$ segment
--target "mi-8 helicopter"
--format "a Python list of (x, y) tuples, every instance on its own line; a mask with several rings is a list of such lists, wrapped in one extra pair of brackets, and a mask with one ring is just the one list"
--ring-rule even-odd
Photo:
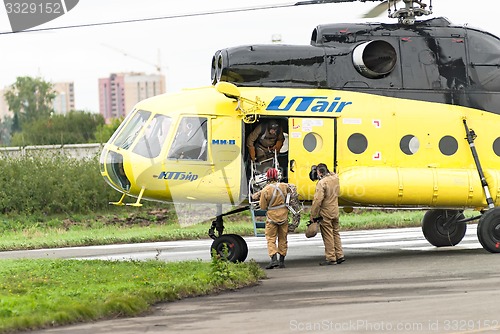
[[(110, 185), (123, 194), (116, 204), (123, 205), (127, 196), (137, 198), (131, 205), (139, 205), (143, 199), (180, 203), (211, 203), (219, 209), (208, 233), (214, 240), (211, 248), (220, 251), (224, 245), (229, 246), (231, 261), (244, 261), (248, 250), (244, 239), (234, 234), (224, 234), (223, 216), (247, 209), (256, 179), (244, 140), (257, 125), (271, 119), (279, 122), (287, 136), (287, 143), (276, 158), (283, 180), (295, 184), (302, 201), (311, 201), (316, 183), (309, 175), (318, 162), (326, 163), (339, 175), (341, 188), (339, 202), (346, 210), (356, 207), (427, 209), (422, 221), (423, 235), (436, 247), (457, 245), (465, 235), (468, 221), (478, 220), (478, 238), (483, 248), (492, 253), (500, 253), (500, 142), (496, 122), (500, 121), (500, 38), (480, 29), (454, 25), (442, 17), (422, 19), (432, 13), (432, 1), (401, 0), (385, 2), (390, 17), (397, 19), (397, 23), (339, 23), (320, 25), (313, 29), (309, 45), (244, 45), (217, 50), (212, 59), (212, 86), (157, 96), (138, 103), (105, 146), (101, 158), (102, 175)], [(330, 2), (349, 2), (349, 0), (321, 0), (296, 3), (300, 5)], [(470, 209), (478, 210), (481, 215), (466, 219), (463, 211)], [(223, 205), (237, 206), (232, 210), (223, 213)]]

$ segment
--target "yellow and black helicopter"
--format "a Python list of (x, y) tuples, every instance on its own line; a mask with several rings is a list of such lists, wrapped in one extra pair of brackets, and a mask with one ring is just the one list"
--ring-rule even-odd
[[(101, 172), (106, 181), (124, 195), (114, 204), (123, 205), (127, 195), (137, 199), (130, 205), (139, 205), (143, 199), (179, 203), (210, 203), (218, 209), (208, 234), (214, 239), (211, 249), (220, 250), (228, 244), (232, 261), (244, 261), (248, 250), (244, 239), (234, 234), (224, 234), (223, 217), (250, 208), (248, 198), (255, 189), (257, 178), (244, 141), (257, 125), (270, 119), (278, 121), (287, 136), (286, 143), (273, 161), (279, 166), (283, 180), (295, 184), (302, 201), (312, 201), (315, 185), (312, 171), (317, 163), (326, 163), (339, 175), (341, 188), (339, 202), (346, 210), (356, 207), (427, 209), (421, 223), (424, 236), (434, 246), (454, 246), (463, 239), (468, 221), (479, 220), (477, 234), (481, 245), (489, 252), (500, 253), (500, 137), (496, 123), (500, 121), (500, 38), (477, 28), (454, 25), (444, 18), (419, 19), (432, 13), (432, 1), (403, 0), (384, 2), (390, 17), (397, 19), (398, 23), (337, 23), (316, 26), (309, 45), (244, 45), (218, 50), (212, 58), (212, 85), (154, 97), (138, 103), (104, 147), (101, 157)], [(348, 2), (357, 0), (319, 0), (296, 3), (300, 5), (333, 2)], [(463, 211), (478, 210), (480, 215), (466, 219)], [(225, 204), (233, 208), (226, 212), (222, 209)]]

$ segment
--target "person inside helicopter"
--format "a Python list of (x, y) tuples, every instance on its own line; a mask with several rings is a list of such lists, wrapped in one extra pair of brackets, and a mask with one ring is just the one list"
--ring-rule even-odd
[(273, 167), (273, 160), (282, 147), (285, 140), (282, 127), (280, 125), (276, 120), (269, 120), (271, 121), (264, 122), (258, 125), (250, 134), (247, 138), (246, 143), (251, 161), (257, 163), (261, 166), (260, 170), (264, 171), (265, 167)]

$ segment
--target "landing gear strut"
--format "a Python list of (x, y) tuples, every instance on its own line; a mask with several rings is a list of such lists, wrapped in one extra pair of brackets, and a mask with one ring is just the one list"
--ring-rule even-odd
[(475, 138), (477, 137), (473, 130), (469, 130), (465, 118), (463, 121), (466, 132), (469, 145), (475, 162), (484, 191), (489, 210), (480, 217), (477, 233), (479, 242), (480, 242), (484, 249), (492, 253), (500, 253), (500, 208), (495, 206), (494, 201), (491, 195), (487, 181), (480, 164), (476, 149), (474, 143)]
[(245, 240), (240, 236), (236, 234), (223, 234), (224, 228), (223, 221), (223, 217), (232, 214), (244, 211), (249, 209), (249, 206), (238, 208), (229, 212), (222, 214), (222, 206), (217, 204), (217, 209), (218, 213), (207, 234), (214, 240), (211, 246), (211, 255), (219, 256), (225, 258), (231, 262), (244, 262), (248, 254), (248, 247)]

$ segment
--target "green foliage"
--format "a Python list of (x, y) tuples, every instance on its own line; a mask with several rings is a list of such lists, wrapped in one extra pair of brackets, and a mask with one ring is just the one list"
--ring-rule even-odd
[(136, 316), (145, 312), (155, 303), (176, 300), (187, 297), (207, 294), (225, 289), (231, 289), (254, 284), (263, 277), (263, 272), (255, 269), (253, 264), (227, 264), (234, 275), (230, 281), (214, 281), (211, 276), (210, 263), (199, 261), (190, 261), (169, 263), (152, 260), (148, 261), (54, 260), (45, 259), (33, 260), (21, 260), (0, 260), (0, 333), (59, 326), (74, 323), (109, 318)]
[(0, 213), (22, 213), (26, 214), (41, 213), (45, 214), (68, 213), (77, 213), (99, 211), (109, 206), (109, 202), (117, 199), (119, 194), (106, 184), (99, 171), (98, 158), (80, 160), (57, 154), (41, 154), (17, 158), (0, 158), (0, 201)]
[(223, 245), (223, 255), (218, 254), (215, 249), (212, 250), (211, 267), (211, 276), (213, 281), (217, 284), (221, 284), (226, 281), (231, 280), (234, 276), (231, 271), (229, 261), (227, 261), (228, 255), (228, 248), (226, 244)]
[(10, 146), (11, 140), (11, 133), (13, 122), (13, 118), (8, 116), (5, 116), (3, 120), (3, 121), (0, 122), (0, 146)]
[(96, 141), (95, 135), (96, 129), (104, 125), (104, 119), (102, 115), (88, 112), (76, 111), (72, 111), (65, 115), (53, 115), (50, 117), (37, 119), (24, 123), (22, 131), (15, 133), (12, 139), (12, 145), (16, 146), (37, 145), (76, 144), (94, 142)]
[(111, 123), (109, 124), (100, 124), (96, 129), (94, 135), (95, 141), (99, 143), (104, 143), (108, 141), (111, 137), (114, 132), (116, 131), (123, 120), (123, 118), (118, 118), (120, 119), (112, 119)]
[(25, 122), (30, 122), (40, 118), (48, 118), (53, 111), (52, 102), (56, 95), (52, 84), (43, 80), (42, 78), (22, 77), (17, 77), (16, 82), (8, 88), (4, 95), (5, 98), (9, 106), (9, 110), (14, 113), (14, 118), (13, 131), (16, 132), (21, 130)]

